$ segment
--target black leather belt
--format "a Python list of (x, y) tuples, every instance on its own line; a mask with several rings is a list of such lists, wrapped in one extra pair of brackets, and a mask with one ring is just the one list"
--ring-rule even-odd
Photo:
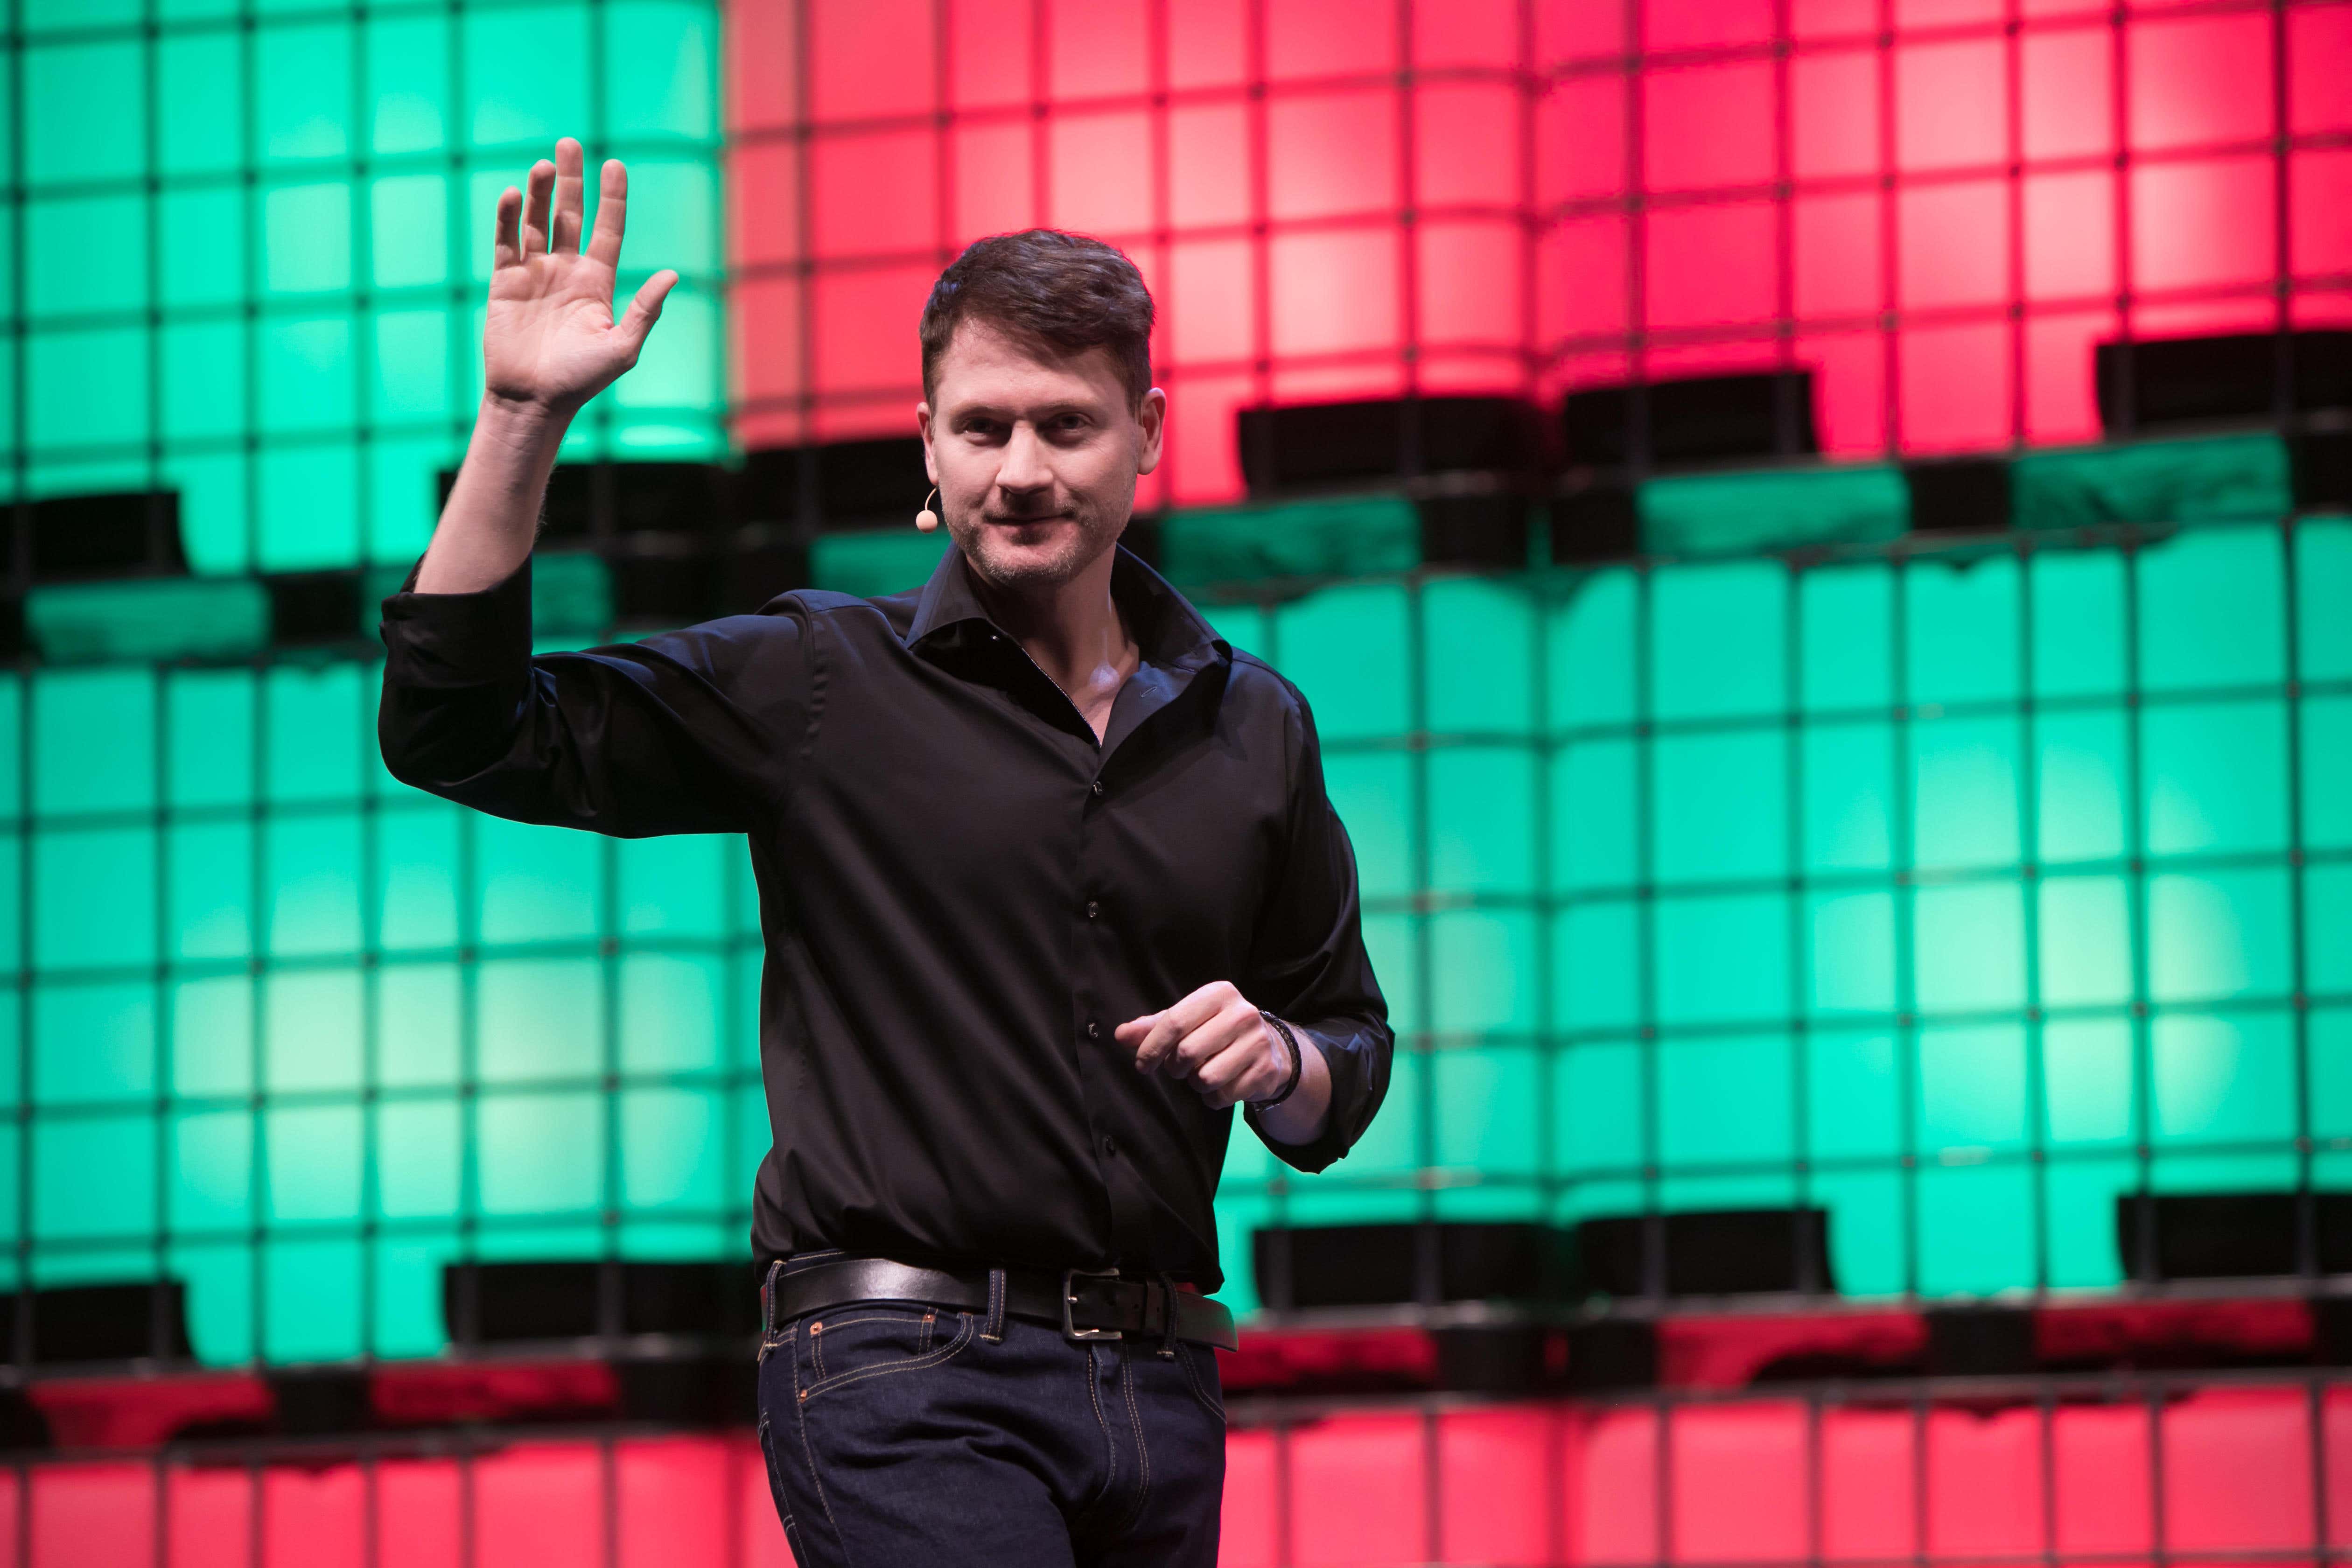
[[(1073, 1341), (1165, 1337), (1172, 1310), (1174, 1336), (1234, 1351), (1239, 1344), (1231, 1310), (1213, 1300), (1169, 1288), (1160, 1280), (1073, 1269), (1060, 1273), (1007, 1267), (1002, 1309), (1007, 1314), (1054, 1324)], [(986, 1313), (992, 1309), (990, 1270), (962, 1272), (913, 1266), (879, 1258), (848, 1258), (820, 1263), (789, 1274), (774, 1269), (762, 1288), (772, 1294), (763, 1306), (763, 1323), (770, 1326), (814, 1311), (860, 1300), (905, 1301)]]

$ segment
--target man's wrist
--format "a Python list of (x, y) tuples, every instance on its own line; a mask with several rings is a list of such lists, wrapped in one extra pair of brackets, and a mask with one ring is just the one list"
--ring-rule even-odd
[(1291, 1097), (1302, 1080), (1304, 1070), (1304, 1047), (1288, 1025), (1268, 1010), (1260, 1008), (1262, 1019), (1286, 1048), (1288, 1062), (1287, 1074), (1281, 1087), (1272, 1097), (1246, 1101), (1252, 1108), (1262, 1111), (1280, 1104)]

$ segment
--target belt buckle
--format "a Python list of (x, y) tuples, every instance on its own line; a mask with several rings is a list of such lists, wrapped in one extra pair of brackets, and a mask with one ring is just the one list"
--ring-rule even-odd
[(1074, 1322), (1072, 1310), (1077, 1299), (1073, 1290), (1073, 1282), (1079, 1278), (1093, 1279), (1117, 1279), (1119, 1271), (1113, 1268), (1103, 1271), (1089, 1271), (1072, 1268), (1065, 1270), (1060, 1287), (1062, 1327), (1066, 1338), (1075, 1342), (1123, 1340), (1124, 1334), (1120, 1329), (1080, 1329)]

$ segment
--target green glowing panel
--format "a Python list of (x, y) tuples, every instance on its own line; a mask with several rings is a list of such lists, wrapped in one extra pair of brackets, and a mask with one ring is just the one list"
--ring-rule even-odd
[(1637, 752), (1630, 741), (1600, 740), (1572, 742), (1556, 753), (1550, 772), (1551, 871), (1554, 887), (1562, 890), (1627, 887), (1635, 880), (1640, 848)]
[(1893, 1159), (1902, 1152), (1901, 1076), (1898, 1072), (1895, 1039), (1882, 1030), (1852, 1031), (1826, 1029), (1808, 1032), (1805, 1037), (1807, 1149), (1814, 1159), (1855, 1163)]
[(1642, 1046), (1629, 1042), (1580, 1044), (1563, 1051), (1558, 1059), (1553, 1103), (1556, 1155), (1565, 1172), (1580, 1175), (1633, 1172), (1644, 1163)]
[(1927, 1027), (1917, 1037), (1918, 1139), (1921, 1151), (1950, 1155), (1958, 1152), (2014, 1149), (2026, 1142), (2028, 1121), (2026, 1042), (2021, 1026), (2003, 1024)]
[(1409, 617), (1411, 611), (1406, 589), (1383, 584), (1333, 587), (1282, 605), (1274, 616), (1281, 671), (1306, 693), (1320, 736), (1325, 741), (1401, 737), (1412, 728)]
[(1793, 1062), (1789, 1039), (1781, 1034), (1667, 1041), (1658, 1047), (1657, 1063), (1660, 1117), (1660, 1160), (1667, 1168), (1742, 1163), (1784, 1167), (1795, 1154)]
[(1951, 560), (1931, 558), (1914, 563), (1904, 577), (1906, 697), (1916, 705), (2014, 700), (2020, 686), (2019, 570), (2013, 555)]
[(2281, 680), (2284, 672), (2285, 639), (2283, 535), (2274, 528), (2233, 527), (2192, 531), (2143, 551), (2137, 557), (2139, 578), (2138, 650), (2140, 682), (2150, 690), (2191, 689)]
[(1451, 910), (1429, 917), (1433, 977), (1433, 1027), (1448, 1032), (1527, 1031), (1535, 1027), (1540, 973), (1537, 959), (1538, 930), (1535, 916), (1521, 910)]
[(1407, 497), (1392, 494), (1190, 511), (1170, 519), (1162, 528), (1160, 568), (1170, 582), (1186, 593), (1266, 579), (1331, 577), (1407, 571), (1421, 563), (1419, 515)]
[(1653, 579), (1650, 648), (1654, 718), (1675, 720), (1779, 713), (1787, 706), (1785, 619), (1789, 592), (1787, 572), (1762, 562), (1662, 569)]
[(478, 1068), (486, 1082), (521, 1083), (549, 1079), (586, 1079), (603, 1070), (603, 992), (599, 966), (589, 959), (514, 958), (485, 960), (478, 973)]
[(1662, 882), (1717, 882), (1787, 875), (1787, 737), (1776, 728), (1751, 731), (1663, 736), (1654, 744), (1651, 818), (1655, 846), (1654, 873)]
[(2150, 524), (2281, 516), (2293, 506), (2285, 444), (2275, 436), (2249, 435), (2144, 442), (2112, 447), (2023, 452), (2011, 465), (2013, 525), (2021, 529), (2069, 529), (2120, 523)]
[(2151, 854), (2278, 852), (2287, 848), (2287, 714), (2284, 703), (2274, 700), (2151, 706), (2142, 720), (2142, 752), (2147, 842)]
[(1473, 1167), (1488, 1175), (1532, 1175), (1540, 1170), (1538, 1147), (1542, 1108), (1537, 1090), (1537, 1054), (1528, 1047), (1489, 1047), (1442, 1050), (1433, 1059), (1435, 1078), (1434, 1122), (1438, 1164), (1450, 1167)]
[(2197, 1002), (2284, 996), (2289, 989), (2292, 950), (2288, 878), (2284, 868), (2252, 868), (2156, 875), (2147, 881), (2150, 997), (2158, 1002)]
[(2226, 1016), (2168, 1013), (2154, 1019), (2150, 1041), (2154, 1133), (2159, 1143), (2269, 1143), (2283, 1149), (2296, 1134), (2296, 1069), (2293, 1026), (2285, 1014)]
[(1324, 757), (1325, 790), (1347, 831), (1355, 854), (1360, 895), (1367, 898), (1392, 897), (1411, 892), (1417, 874), (1413, 843), (1410, 755), (1402, 752), (1327, 752)]
[(1799, 580), (1799, 610), (1801, 637), (1800, 675), (1803, 708), (1812, 712), (1888, 706), (1893, 700), (1892, 664), (1895, 574), (1885, 565), (1874, 564), (1831, 567), (1806, 573)]
[(1886, 1014), (1896, 1008), (1895, 900), (1889, 892), (1864, 889), (1811, 894), (1806, 908), (1807, 971), (1811, 991), (1807, 1005), (1815, 1014)]
[(1555, 1026), (1573, 1032), (1632, 1028), (1643, 1016), (1641, 918), (1635, 904), (1615, 901), (1570, 905), (1555, 921), (1551, 967)]
[(1913, 862), (1923, 868), (1951, 869), (2007, 866), (2020, 859), (2019, 727), (2012, 719), (1923, 719), (1906, 731), (1912, 752)]
[(719, 959), (708, 955), (652, 952), (625, 955), (620, 963), (620, 1053), (623, 1070), (634, 1072), (709, 1071), (720, 1066), (719, 1014), (723, 994), (723, 968)]
[(1919, 1289), (1927, 1295), (1989, 1293), (2029, 1286), (2036, 1274), (2032, 1171), (2021, 1165), (1985, 1164), (1925, 1168), (1917, 1175), (1916, 1215), (1918, 1230)]
[(2132, 1028), (2124, 1016), (2053, 1020), (2042, 1030), (2042, 1058), (2047, 1137), (2053, 1146), (2122, 1148), (2135, 1140), (2137, 1119)]
[(1561, 597), (1549, 606), (1546, 628), (1546, 690), (1549, 727), (1555, 730), (1588, 725), (1629, 722), (1634, 715), (1636, 629), (1641, 613), (1638, 577), (1629, 569), (1616, 568), (1571, 578)]
[(1473, 578), (1447, 578), (1428, 582), (1421, 595), (1429, 728), (1435, 731), (1520, 735), (1532, 733), (1539, 721), (1534, 703), (1538, 622), (1534, 599), (1514, 582)]
[(1525, 747), (1450, 747), (1433, 752), (1429, 759), (1432, 887), (1449, 891), (1507, 893), (1533, 891), (1538, 869), (1534, 844), (1537, 756)]
[(1636, 497), (1643, 551), (1673, 556), (1741, 554), (1800, 545), (1883, 541), (1899, 538), (1909, 524), (1909, 494), (1899, 470), (1888, 466), (1826, 466), (1716, 475), (1691, 475), (1649, 480), (1639, 487)]
[(1663, 898), (1655, 907), (1659, 1021), (1666, 1025), (1756, 1023), (1783, 1020), (1791, 1013), (1789, 919), (1784, 900), (1774, 895)]

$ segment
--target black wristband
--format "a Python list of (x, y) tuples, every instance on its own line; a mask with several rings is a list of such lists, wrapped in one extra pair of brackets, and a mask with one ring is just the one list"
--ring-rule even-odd
[(1295, 1091), (1303, 1075), (1303, 1048), (1286, 1023), (1267, 1010), (1260, 1008), (1261, 1016), (1287, 1045), (1290, 1059), (1288, 1077), (1280, 1090), (1267, 1100), (1245, 1101), (1254, 1109), (1263, 1110), (1279, 1104)]

